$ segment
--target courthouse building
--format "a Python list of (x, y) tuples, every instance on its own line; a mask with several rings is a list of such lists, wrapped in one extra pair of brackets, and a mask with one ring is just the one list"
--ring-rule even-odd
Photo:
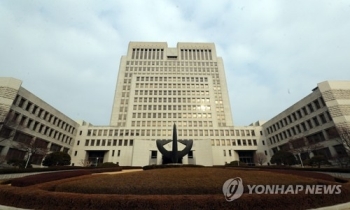
[[(171, 139), (173, 123), (177, 125), (178, 139), (193, 140), (192, 151), (181, 160), (183, 164), (220, 165), (236, 160), (250, 164), (254, 164), (254, 156), (257, 152), (265, 154), (268, 161), (274, 153), (281, 149), (291, 149), (306, 148), (316, 142), (318, 146), (317, 151), (307, 152), (303, 151), (301, 156), (312, 155), (319, 152), (330, 157), (344, 152), (344, 147), (336, 140), (337, 136), (332, 134), (336, 126), (349, 126), (350, 116), (350, 82), (330, 81), (319, 83), (311, 94), (267, 122), (258, 121), (248, 126), (235, 126), (232, 116), (224, 67), (222, 58), (217, 56), (214, 43), (178, 43), (176, 48), (168, 47), (167, 43), (157, 42), (131, 42), (126, 55), (121, 58), (112, 111), (109, 125), (97, 126), (84, 121), (74, 121), (21, 87), (21, 81), (10, 78), (1, 78), (0, 83), (0, 113), (2, 117), (11, 116), (24, 127), (19, 132), (43, 141), (51, 151), (64, 151), (70, 154), (74, 165), (83, 165), (87, 162), (94, 164), (105, 162), (117, 162), (122, 165), (142, 166), (152, 164), (163, 164), (162, 156), (156, 146), (156, 140)], [(11, 147), (11, 141), (20, 141), (20, 136), (0, 142), (1, 155), (11, 157), (24, 157), (27, 153), (18, 151)], [(291, 147), (289, 143), (291, 139), (298, 143)], [(171, 144), (166, 144), (165, 148), (171, 151)], [(40, 164), (40, 156), (35, 163)], [(185, 147), (179, 144), (179, 150)]]

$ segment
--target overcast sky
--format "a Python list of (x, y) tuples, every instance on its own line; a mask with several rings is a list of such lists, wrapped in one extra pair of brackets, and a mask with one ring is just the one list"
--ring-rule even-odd
[(176, 47), (176, 42), (214, 42), (219, 56), (223, 58), (226, 74), (233, 117), (235, 125), (247, 125), (258, 120), (268, 120), (309, 94), (318, 83), (327, 80), (350, 80), (350, 1), (333, 0), (325, 1), (318, 0), (284, 1), (280, 0), (268, 1), (261, 0), (257, 1), (186, 1), (149, 0), (139, 1), (128, 0), (100, 1), (76, 0), (72, 1), (0, 0), (0, 76), (13, 77), (23, 80), (22, 86), (73, 119), (83, 119), (95, 125), (108, 125), (109, 123), (120, 59), (127, 51), (129, 41), (152, 41), (167, 42), (169, 47)]

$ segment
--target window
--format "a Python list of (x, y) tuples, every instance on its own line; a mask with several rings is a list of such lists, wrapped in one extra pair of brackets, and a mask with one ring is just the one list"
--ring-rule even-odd
[(319, 115), (320, 118), (322, 123), (324, 124), (328, 122), (327, 121), (323, 113)]
[(321, 107), (319, 101), (316, 99), (317, 100), (313, 101), (314, 105), (315, 105), (316, 109), (320, 109)]
[(312, 112), (314, 111), (314, 109), (311, 103), (307, 105), (311, 113)]
[(193, 151), (191, 151), (193, 150), (189, 151), (188, 156), (189, 159), (192, 159), (193, 157)]
[(77, 142), (77, 145), (81, 144), (80, 143), (79, 139)]
[(74, 156), (76, 156), (78, 151), (75, 151)]
[(319, 126), (319, 122), (317, 118), (318, 117), (314, 117), (313, 119), (315, 126)]
[(157, 151), (151, 151), (151, 157), (152, 159), (156, 159), (157, 157)]
[(115, 150), (112, 150), (112, 156), (113, 158), (115, 154)]
[(117, 156), (119, 157), (121, 152), (119, 149), (118, 152)]

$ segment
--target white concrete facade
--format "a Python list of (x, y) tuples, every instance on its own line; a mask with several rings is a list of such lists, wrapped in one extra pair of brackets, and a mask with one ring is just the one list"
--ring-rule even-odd
[(338, 136), (333, 134), (337, 128), (342, 127), (350, 130), (350, 81), (326, 81), (318, 84), (309, 95), (299, 101), (267, 122), (262, 126), (266, 137), (269, 148), (269, 153), (271, 156), (277, 151), (281, 149), (289, 150), (295, 153), (302, 153), (303, 159), (309, 158), (316, 154), (323, 155), (330, 159), (343, 155), (346, 151), (342, 142), (340, 141)]
[[(238, 152), (243, 151), (251, 151), (252, 155), (259, 147), (262, 153), (267, 151), (262, 143), (261, 126), (234, 127), (229, 100), (224, 68), (222, 58), (217, 56), (214, 43), (178, 43), (176, 48), (168, 48), (167, 43), (131, 42), (126, 55), (121, 58), (112, 113), (109, 127), (92, 126), (87, 124), (80, 127), (82, 134), (76, 138), (80, 145), (75, 145), (73, 161), (76, 165), (88, 159), (93, 162), (97, 160), (107, 162), (117, 162), (121, 165), (129, 165), (140, 166), (152, 164), (162, 164), (162, 157), (156, 146), (156, 140), (163, 139), (171, 139), (172, 131), (172, 125), (176, 123), (178, 130), (178, 139), (192, 139), (194, 143), (191, 154), (183, 158), (182, 162), (186, 163), (206, 165), (221, 165), (238, 159)], [(97, 157), (93, 157), (98, 151), (103, 152)], [(170, 150), (172, 145), (168, 144), (166, 148)], [(95, 146), (98, 141), (100, 146)], [(106, 142), (103, 147), (101, 142)]]
[[(48, 151), (63, 151), (70, 154), (74, 141), (78, 124), (74, 121), (27, 90), (21, 86), (23, 84), (20, 80), (12, 78), (0, 77), (0, 128), (2, 134), (0, 138), (0, 156), (5, 157), (8, 159), (17, 159), (26, 158), (28, 154), (27, 153), (16, 148), (16, 142), (22, 142), (35, 137), (37, 143), (45, 144)], [(44, 156), (40, 155), (33, 155), (32, 159), (31, 159), (34, 164), (40, 165)]]
[[(225, 74), (222, 58), (217, 56), (214, 43), (178, 43), (176, 48), (169, 48), (165, 42), (131, 42), (126, 55), (121, 58), (110, 122), (108, 126), (95, 126), (83, 121), (75, 122), (22, 87), (20, 80), (9, 78), (0, 78), (0, 122), (12, 114), (16, 116), (15, 120), (24, 125), (22, 131), (28, 135), (44, 140), (51, 151), (66, 151), (72, 156), (72, 164), (79, 166), (107, 162), (112, 162), (127, 166), (142, 166), (152, 164), (162, 164), (162, 156), (156, 146), (156, 140), (171, 139), (173, 123), (177, 125), (178, 139), (192, 139), (194, 143), (190, 154), (182, 159), (183, 164), (198, 164), (207, 166), (220, 165), (237, 160), (253, 164), (253, 156), (258, 152), (266, 155), (268, 161), (275, 152), (286, 147), (289, 140), (295, 140), (307, 147), (308, 142), (314, 141), (322, 146), (317, 148), (317, 152), (331, 156), (343, 151), (339, 142), (331, 134), (337, 126), (350, 127), (350, 81), (328, 81), (319, 83), (313, 92), (273, 118), (266, 122), (259, 121), (248, 126), (234, 126), (229, 100)], [(0, 142), (1, 155), (8, 155), (13, 139)], [(164, 148), (171, 150), (171, 143)], [(179, 142), (179, 149), (184, 148)]]

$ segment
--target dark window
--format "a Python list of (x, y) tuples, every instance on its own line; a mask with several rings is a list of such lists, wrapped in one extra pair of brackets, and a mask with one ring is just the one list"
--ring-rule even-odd
[(311, 103), (307, 105), (311, 113), (315, 110), (314, 109)]
[(320, 117), (322, 124), (328, 123), (327, 122), (327, 121), (323, 113), (318, 116)]
[(191, 151), (193, 150), (189, 151), (188, 156), (188, 158), (192, 159), (193, 157), (193, 151)]
[(321, 107), (319, 101), (316, 99), (317, 100), (313, 101), (314, 105), (315, 105), (316, 109), (320, 109)]
[(304, 114), (304, 116), (308, 114), (306, 107), (303, 107), (302, 110)]
[(157, 157), (157, 151), (151, 151), (151, 157), (152, 159), (156, 159)]
[(306, 131), (307, 129), (305, 123), (303, 123), (305, 122), (301, 123), (301, 125), (303, 129), (303, 131)]
[(314, 117), (313, 119), (315, 126), (319, 126), (319, 122), (317, 118), (318, 117)]
[(301, 117), (302, 119), (302, 115), (300, 110), (299, 110), (296, 112), (300, 120)]
[(77, 145), (81, 144), (80, 143), (79, 139), (77, 142)]
[(314, 127), (313, 126), (311, 120), (307, 120), (308, 125), (310, 129)]

